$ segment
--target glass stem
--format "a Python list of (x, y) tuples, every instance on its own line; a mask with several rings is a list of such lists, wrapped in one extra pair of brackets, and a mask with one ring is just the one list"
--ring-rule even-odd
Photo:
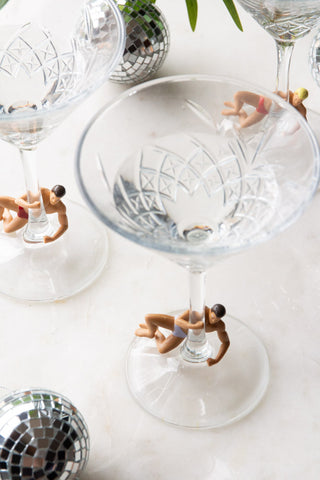
[[(206, 272), (202, 271), (189, 271), (190, 304), (189, 307), (189, 322), (193, 324), (201, 319), (205, 325), (205, 286)], [(205, 328), (200, 329), (189, 329), (187, 337), (181, 349), (181, 353), (184, 360), (195, 363), (206, 361), (206, 360), (211, 354), (211, 348), (206, 337)]]
[(22, 162), (25, 180), (27, 199), (27, 203), (40, 202), (39, 208), (28, 208), (28, 223), (24, 233), (24, 240), (28, 243), (43, 243), (43, 237), (52, 235), (52, 227), (48, 220), (46, 212), (43, 205), (43, 201), (38, 181), (36, 165), (36, 149), (20, 149), (20, 154)]
[(283, 92), (286, 96), (286, 100), (290, 99), (289, 98), (289, 79), (290, 65), (294, 46), (294, 42), (284, 42), (276, 39), (277, 57), (277, 69), (276, 88), (276, 92)]

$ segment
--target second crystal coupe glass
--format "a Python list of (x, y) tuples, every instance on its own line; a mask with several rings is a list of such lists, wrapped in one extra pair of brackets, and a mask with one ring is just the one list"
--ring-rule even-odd
[[(238, 0), (238, 3), (275, 39), (277, 50), (277, 76), (274, 90), (286, 93), (289, 91), (289, 73), (292, 54), (296, 40), (305, 36), (319, 23), (320, 11), (320, 2), (317, 0)], [(263, 55), (264, 51), (259, 53)]]
[[(317, 144), (305, 121), (288, 103), (278, 97), (241, 82), (236, 82), (226, 78), (195, 76), (178, 76), (152, 81), (128, 91), (108, 105), (96, 116), (85, 131), (78, 150), (77, 167), (79, 184), (86, 200), (99, 219), (115, 231), (132, 241), (163, 254), (186, 269), (190, 279), (190, 322), (204, 318), (206, 270), (223, 257), (265, 241), (296, 220), (310, 200), (317, 187), (319, 172), (319, 154)], [(220, 362), (209, 367), (206, 360), (216, 357), (220, 347), (216, 333), (206, 334), (205, 328), (194, 330), (190, 328), (181, 346), (163, 355), (158, 352), (155, 338), (136, 338), (131, 345), (127, 362), (127, 376), (131, 393), (148, 412), (172, 424), (194, 428), (216, 427), (236, 421), (251, 411), (261, 399), (268, 385), (269, 363), (264, 346), (252, 331), (238, 319), (228, 315), (224, 321), (231, 346)], [(245, 91), (264, 99), (270, 108), (267, 114), (261, 116), (261, 121), (248, 128), (240, 128), (237, 116), (223, 116), (224, 101), (232, 101), (237, 91)], [(213, 291), (208, 293), (209, 306), (219, 302)], [(143, 325), (145, 311), (136, 322)], [(243, 106), (250, 116), (253, 107)], [(172, 335), (182, 335), (180, 330)]]
[[(125, 39), (125, 28), (121, 13), (112, 0), (72, 0), (64, 1), (42, 0), (10, 0), (0, 11), (0, 138), (16, 146), (20, 151), (26, 186), (25, 192), (28, 205), (34, 204), (35, 208), (27, 208), (12, 219), (22, 225), (27, 222), (26, 228), (18, 231), (15, 236), (0, 232), (0, 292), (23, 300), (49, 301), (64, 298), (80, 291), (94, 280), (104, 267), (107, 255), (107, 246), (104, 228), (83, 207), (71, 202), (67, 204), (67, 218), (51, 201), (48, 209), (40, 192), (36, 170), (35, 159), (36, 146), (43, 139), (89, 94), (105, 81), (122, 56)], [(3, 185), (0, 194), (1, 220), (3, 212), (10, 219), (3, 209), (8, 205), (17, 210), (14, 201)], [(54, 232), (62, 233), (69, 222), (69, 229), (57, 240)], [(63, 193), (62, 189), (52, 201), (57, 202)], [(46, 215), (55, 212), (59, 215), (49, 215), (53, 222)], [(50, 189), (46, 189), (48, 202)]]

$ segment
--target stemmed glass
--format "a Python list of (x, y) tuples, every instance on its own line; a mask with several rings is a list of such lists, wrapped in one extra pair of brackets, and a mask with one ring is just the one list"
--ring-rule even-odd
[[(77, 151), (77, 175), (80, 188), (88, 204), (99, 219), (116, 232), (145, 247), (156, 250), (187, 270), (190, 281), (189, 323), (205, 318), (205, 273), (217, 260), (266, 240), (290, 225), (301, 213), (310, 200), (317, 186), (319, 173), (319, 151), (311, 131), (300, 115), (284, 99), (246, 84), (225, 78), (189, 75), (159, 79), (129, 90), (102, 109), (92, 120), (83, 135)], [(127, 377), (131, 393), (148, 412), (172, 424), (194, 428), (218, 427), (239, 419), (251, 411), (261, 399), (268, 385), (269, 365), (265, 348), (254, 332), (239, 320), (227, 314), (225, 322), (231, 345), (221, 362), (209, 367), (206, 360), (215, 357), (220, 345), (214, 332), (206, 336), (205, 329), (189, 330), (181, 347), (164, 354), (158, 353), (155, 339), (136, 337), (130, 348), (127, 361)], [(224, 117), (221, 113), (225, 99), (230, 101), (238, 90), (248, 90), (272, 99), (272, 108), (262, 121), (246, 129), (240, 129), (237, 117)], [(219, 303), (213, 292), (208, 292), (211, 304)], [(136, 324), (145, 322), (142, 314)], [(126, 131), (126, 142), (121, 141)]]
[(277, 71), (275, 91), (279, 91), (289, 94), (289, 75), (291, 58), (296, 40), (303, 37), (307, 34), (316, 26), (319, 21), (320, 13), (320, 3), (316, 0), (238, 0), (239, 3), (275, 40), (277, 51)]
[(65, 234), (51, 243), (44, 244), (59, 228), (59, 217), (51, 214), (52, 221), (48, 219), (39, 186), (35, 163), (36, 147), (84, 98), (102, 84), (117, 64), (123, 52), (125, 37), (125, 28), (121, 13), (113, 0), (71, 0), (67, 2), (10, 0), (0, 12), (0, 138), (18, 147), (21, 157), (25, 180), (28, 205), (34, 204), (37, 208), (29, 208), (27, 225), (23, 233), (19, 231), (14, 235), (0, 234), (0, 292), (23, 300), (49, 301), (64, 298), (78, 292), (90, 284), (100, 273), (105, 264), (107, 256), (107, 244), (105, 231), (92, 215), (81, 206), (71, 202), (66, 204), (69, 227)]

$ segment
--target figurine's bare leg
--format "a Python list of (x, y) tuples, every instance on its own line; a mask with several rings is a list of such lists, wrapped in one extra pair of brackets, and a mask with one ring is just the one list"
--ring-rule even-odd
[(155, 338), (158, 351), (162, 354), (166, 353), (174, 349), (181, 344), (184, 339), (179, 337), (177, 337), (171, 334), (167, 337), (166, 337), (158, 330), (156, 330), (155, 334)]
[(260, 98), (260, 95), (247, 91), (238, 91), (234, 96), (234, 107), (237, 111), (241, 111), (240, 110), (244, 104), (250, 105), (256, 108), (258, 107)]
[(240, 112), (241, 108), (243, 107), (244, 103), (240, 98), (235, 95), (234, 98), (234, 108), (236, 112)]
[(2, 215), (3, 213), (3, 209), (5, 208), (12, 211), (18, 212), (19, 207), (15, 202), (15, 198), (13, 197), (3, 196), (2, 198), (0, 195), (0, 208), (2, 211)]
[(239, 110), (239, 111), (234, 108), (234, 104), (231, 102), (224, 102), (225, 105), (229, 107), (229, 109), (222, 110), (221, 113), (222, 115), (227, 116), (233, 116), (246, 117), (248, 116), (246, 112), (242, 109)]
[(8, 209), (5, 209), (3, 215), (3, 224), (5, 233), (11, 233), (16, 231), (22, 228), (26, 225), (27, 221), (27, 219), (23, 218), (21, 218), (17, 216), (13, 218)]
[(13, 218), (9, 210), (10, 209), (5, 208), (3, 209), (2, 218), (3, 222), (3, 226), (5, 233), (11, 233), (8, 230), (8, 227), (10, 231), (10, 224), (12, 222)]
[(156, 343), (158, 347), (166, 340), (166, 337), (158, 330), (156, 330), (154, 337), (155, 337)]
[(255, 111), (250, 114), (251, 115), (241, 116), (240, 114), (239, 119), (241, 128), (243, 128), (248, 127), (257, 123), (261, 121), (265, 116), (265, 114)]
[(239, 113), (242, 108), (244, 104), (244, 100), (243, 102), (236, 94), (234, 97), (234, 102), (227, 101), (223, 104), (232, 110), (228, 110), (225, 112), (233, 112), (231, 113), (224, 113), (227, 114), (235, 114), (235, 115), (239, 114)]
[(221, 114), (225, 116), (235, 116), (239, 115), (239, 111), (235, 108), (235, 104), (231, 102), (227, 101), (223, 103), (225, 104), (224, 105), (228, 107), (228, 109), (225, 109), (221, 111)]
[[(239, 118), (240, 126), (241, 127), (246, 123), (246, 119), (249, 117), (247, 113), (243, 110), (241, 110), (239, 114)], [(247, 125), (246, 125), (244, 126), (249, 126)]]
[(175, 320), (173, 316), (166, 315), (162, 314), (147, 314), (145, 317), (145, 327), (141, 325), (135, 332), (136, 337), (137, 336), (150, 338), (154, 338), (156, 330), (160, 327), (174, 331), (174, 324)]

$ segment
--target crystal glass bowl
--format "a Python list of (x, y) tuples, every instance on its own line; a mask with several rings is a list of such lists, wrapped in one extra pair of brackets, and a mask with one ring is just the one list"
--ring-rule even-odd
[[(172, 424), (194, 428), (213, 428), (233, 422), (248, 414), (259, 402), (266, 390), (269, 377), (269, 362), (264, 346), (251, 329), (228, 312), (224, 323), (214, 322), (205, 308), (205, 271), (219, 259), (266, 241), (286, 228), (299, 217), (315, 193), (319, 179), (319, 156), (318, 145), (308, 125), (300, 114), (280, 97), (244, 82), (222, 77), (187, 75), (159, 79), (129, 90), (108, 104), (91, 120), (82, 137), (77, 154), (77, 179), (85, 199), (96, 216), (111, 229), (137, 244), (157, 251), (187, 269), (190, 284), (189, 322), (178, 326), (178, 318), (158, 314), (137, 318), (136, 338), (130, 347), (127, 362), (127, 377), (131, 392), (140, 405), (153, 415)], [(268, 107), (268, 112), (259, 116), (260, 121), (247, 128), (240, 128), (240, 116), (256, 114), (255, 108), (244, 104), (238, 114), (227, 115), (224, 102), (232, 103), (238, 94), (246, 92), (259, 103), (262, 99)], [(210, 305), (220, 301), (209, 291)], [(162, 337), (164, 324), (170, 335)], [(168, 310), (170, 314), (170, 295), (168, 291)]]

